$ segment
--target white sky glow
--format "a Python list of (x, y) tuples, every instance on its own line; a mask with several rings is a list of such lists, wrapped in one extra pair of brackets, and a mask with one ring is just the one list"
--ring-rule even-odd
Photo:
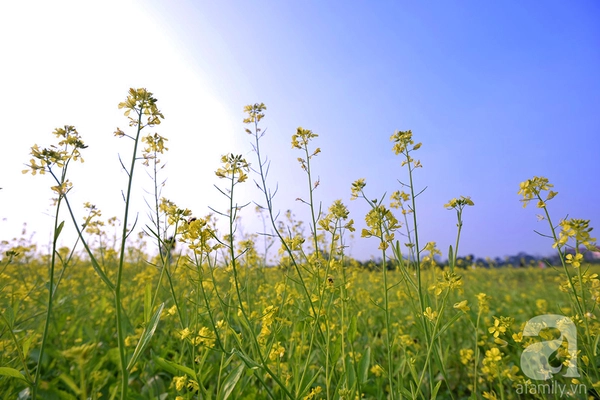
[[(53, 213), (50, 187), (52, 183), (50, 176), (22, 175), (21, 171), (29, 158), (29, 149), (34, 144), (44, 147), (54, 143), (53, 129), (67, 124), (76, 126), (89, 148), (84, 151), (85, 164), (72, 165), (73, 205), (88, 201), (98, 205), (106, 218), (115, 215), (121, 219), (122, 205), (120, 190), (125, 186), (125, 174), (119, 169), (118, 154), (128, 160), (132, 142), (112, 137), (116, 126), (127, 129), (127, 120), (117, 108), (118, 103), (124, 100), (130, 87), (145, 87), (154, 93), (166, 120), (155, 130), (169, 139), (167, 146), (172, 150), (165, 156), (168, 182), (165, 194), (176, 202), (178, 198), (194, 199), (194, 204), (180, 204), (190, 208), (212, 203), (216, 194), (216, 190), (209, 190), (220, 155), (232, 149), (233, 119), (210, 91), (210, 85), (204, 81), (201, 71), (193, 70), (167, 32), (161, 30), (151, 16), (144, 11), (141, 3), (126, 1), (105, 1), (93, 4), (79, 1), (36, 2), (4, 2), (0, 8), (0, 52), (2, 56), (0, 79), (0, 107), (4, 115), (1, 130), (4, 153), (0, 161), (0, 228), (2, 240), (19, 237), (23, 222), (28, 222), (30, 232), (36, 231), (35, 241), (41, 244), (48, 243)], [(139, 190), (135, 208), (142, 214), (147, 211)], [(138, 182), (144, 182), (146, 173), (139, 168)]]

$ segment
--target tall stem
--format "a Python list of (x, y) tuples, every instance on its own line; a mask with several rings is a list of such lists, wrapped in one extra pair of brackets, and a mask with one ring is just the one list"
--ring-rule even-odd
[(142, 118), (143, 112), (141, 108), (138, 112), (137, 131), (134, 141), (134, 145), (130, 167), (128, 171), (128, 183), (125, 201), (125, 206), (120, 253), (120, 257), (115, 288), (115, 301), (116, 317), (118, 344), (121, 368), (121, 383), (122, 387), (121, 394), (121, 400), (125, 400), (127, 397), (129, 375), (127, 369), (127, 359), (125, 351), (124, 334), (124, 320), (122, 306), (121, 288), (124, 266), (126, 242), (128, 234), (128, 220), (133, 178), (133, 174), (135, 166), (140, 133), (142, 129)]
[(58, 236), (59, 223), (58, 223), (60, 207), (62, 199), (62, 195), (59, 195), (54, 223), (54, 231), (52, 249), (50, 270), (49, 277), (48, 304), (44, 325), (41, 344), (35, 376), (32, 394), (32, 399), (36, 400), (39, 386), (39, 382), (44, 354), (47, 343), (48, 334), (53, 305), (54, 289), (54, 277)]
[(306, 171), (308, 176), (309, 194), (309, 203), (311, 211), (312, 224), (314, 244), (315, 248), (315, 254), (318, 256), (320, 252), (318, 247), (317, 226), (316, 227), (317, 222), (317, 218), (315, 216), (314, 204), (313, 199), (313, 194), (314, 188), (313, 188), (311, 172), (310, 165), (310, 157), (307, 144), (305, 144), (304, 148), (306, 156)]

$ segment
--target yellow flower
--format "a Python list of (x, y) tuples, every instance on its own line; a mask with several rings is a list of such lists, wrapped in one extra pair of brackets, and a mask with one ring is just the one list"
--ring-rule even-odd
[(581, 263), (579, 262), (583, 259), (583, 255), (581, 253), (577, 253), (574, 257), (572, 254), (567, 254), (566, 257), (566, 262), (576, 268), (580, 267)]
[(460, 196), (460, 198), (459, 199), (453, 198), (443, 206), (449, 210), (454, 209), (458, 209), (462, 210), (465, 206), (474, 206), (474, 203), (469, 196)]
[(554, 186), (548, 182), (550, 181), (547, 178), (534, 176), (534, 178), (525, 181), (520, 184), (520, 189), (518, 192), (518, 194), (522, 195), (523, 207), (526, 207), (527, 203), (532, 200), (537, 199), (538, 201), (537, 207), (541, 208), (545, 207), (545, 203), (541, 198), (541, 191), (549, 191), (549, 192), (545, 200), (546, 202), (556, 196), (557, 192), (554, 192), (549, 189)]
[(174, 305), (173, 306), (169, 308), (166, 312), (167, 312), (167, 314), (171, 316), (176, 314), (177, 312), (177, 307), (178, 306)]
[(522, 332), (520, 332), (512, 335), (512, 337), (514, 341), (519, 343), (522, 342), (523, 338)]
[(361, 195), (362, 191), (366, 185), (365, 178), (361, 178), (352, 183), (351, 192), (351, 200), (355, 200), (356, 199)]
[[(244, 119), (243, 121), (245, 124), (249, 124), (254, 123), (256, 124), (266, 115), (262, 112), (267, 109), (264, 103), (256, 103), (252, 105), (246, 105), (244, 108), (244, 112), (248, 114), (249, 117)], [(252, 132), (246, 130), (247, 133), (251, 134)]]
[(500, 320), (496, 318), (493, 326), (488, 329), (489, 333), (493, 334), (494, 337), (498, 339), (499, 335), (504, 334), (506, 331), (506, 327), (501, 324)]
[(465, 364), (465, 365), (469, 363), (469, 362), (473, 360), (474, 352), (472, 349), (461, 349), (460, 352), (460, 357), (461, 363)]
[(575, 248), (578, 249), (580, 244), (584, 246), (589, 250), (594, 251), (596, 250), (595, 243), (596, 239), (590, 236), (590, 232), (594, 229), (589, 226), (589, 220), (577, 219), (569, 219), (560, 221), (561, 230), (559, 233), (559, 238), (553, 245), (554, 248), (564, 246), (570, 238), (574, 239), (576, 242)]
[(476, 296), (478, 300), (478, 304), (480, 311), (481, 312), (487, 312), (489, 309), (489, 302), (491, 299), (491, 297), (484, 293), (480, 293)]
[(250, 169), (250, 164), (240, 155), (236, 155), (232, 154), (224, 155), (221, 158), (222, 167), (218, 169), (215, 173), (219, 178), (229, 178), (240, 183), (246, 181), (248, 177), (247, 173)]
[(179, 332), (180, 338), (181, 340), (185, 340), (186, 338), (190, 336), (191, 332), (191, 330), (190, 329), (186, 327), (186, 328), (182, 330)]
[(313, 388), (312, 387), (310, 393), (303, 398), (303, 400), (311, 400), (318, 397), (318, 393), (319, 395), (322, 391), (322, 390), (321, 386), (317, 386)]
[(279, 344), (281, 343), (277, 341), (277, 345), (273, 347), (269, 355), (269, 359), (273, 361), (283, 358), (283, 357), (285, 353), (285, 348)]
[(589, 364), (589, 357), (585, 355), (584, 354), (581, 358), (585, 365), (588, 366)]
[(468, 305), (468, 301), (466, 300), (464, 300), (455, 304), (454, 304), (453, 308), (458, 309), (466, 313), (466, 312), (470, 310), (470, 308)]
[(486, 350), (485, 356), (486, 354), (486, 359), (488, 362), (496, 362), (501, 360), (503, 355), (498, 348), (495, 347), (491, 349), (487, 351)]
[(378, 364), (377, 364), (372, 367), (371, 366), (370, 372), (376, 376), (376, 377), (380, 377), (384, 372), (384, 369)]
[(181, 391), (185, 386), (187, 381), (187, 377), (185, 375), (183, 376), (179, 376), (173, 377), (173, 382), (175, 385), (177, 391)]
[[(309, 130), (298, 127), (296, 134), (292, 135), (292, 147), (299, 149), (305, 149), (311, 139), (318, 137), (318, 135)], [(317, 154), (315, 152), (313, 155)]]
[(137, 126), (138, 122), (137, 118), (131, 117), (131, 111), (135, 111), (135, 114), (140, 113), (147, 116), (147, 122), (142, 126), (152, 126), (160, 124), (162, 119), (164, 119), (163, 114), (158, 109), (156, 105), (157, 99), (153, 97), (152, 93), (143, 88), (135, 89), (131, 88), (129, 91), (129, 95), (126, 100), (118, 105), (119, 110), (120, 109), (126, 108), (124, 115), (128, 117), (130, 121), (130, 126)]
[[(397, 131), (392, 135), (390, 139), (394, 142), (393, 150), (396, 155), (406, 152), (408, 146), (414, 144), (414, 140), (412, 138), (412, 130), (406, 131)], [(422, 146), (420, 142), (408, 151), (416, 150)]]
[(432, 311), (431, 307), (427, 307), (425, 312), (423, 312), (424, 316), (428, 318), (429, 320), (433, 322), (436, 318), (438, 314), (437, 311)]

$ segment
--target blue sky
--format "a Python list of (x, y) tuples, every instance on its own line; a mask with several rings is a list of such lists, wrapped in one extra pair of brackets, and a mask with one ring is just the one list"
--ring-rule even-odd
[[(94, 199), (107, 217), (120, 214), (120, 190), (126, 180), (118, 168), (117, 153), (127, 154), (127, 145), (111, 137), (115, 126), (127, 126), (116, 107), (131, 86), (143, 86), (154, 92), (167, 119), (159, 132), (169, 138), (165, 195), (200, 215), (223, 203), (212, 186), (221, 153), (238, 152), (255, 162), (242, 122), (244, 105), (263, 101), (268, 107), (263, 127), (268, 128), (263, 145), (272, 162), (271, 182), (281, 188), (274, 205), (281, 210), (291, 209), (306, 221), (306, 208), (294, 199), (306, 196), (306, 187), (289, 139), (299, 125), (320, 135), (315, 144), (323, 150), (312, 166), (322, 182), (316, 194), (326, 208), (338, 197), (346, 203), (360, 228), (367, 209), (363, 203), (349, 201), (351, 181), (367, 178), (366, 192), (373, 198), (400, 189), (396, 179), (407, 179), (399, 158), (393, 155), (389, 138), (395, 130), (411, 130), (423, 146), (417, 153), (424, 166), (416, 175), (417, 187), (428, 187), (418, 202), (421, 240), (436, 241), (444, 253), (455, 237), (455, 216), (442, 205), (460, 195), (471, 196), (476, 205), (466, 211), (460, 254), (499, 257), (523, 251), (540, 255), (551, 254), (551, 243), (532, 232), (548, 228), (536, 220), (536, 208), (523, 209), (517, 195), (519, 182), (538, 174), (548, 177), (560, 194), (549, 204), (556, 223), (563, 216), (590, 219), (593, 227), (600, 223), (600, 147), (595, 140), (600, 132), (600, 6), (596, 1), (454, 2), (186, 1), (106, 2), (99, 5), (59, 0), (52, 8), (39, 1), (36, 7), (14, 4), (0, 5), (2, 59), (10, 61), (0, 79), (6, 123), (1, 133), (12, 149), (1, 161), (0, 208), (1, 240), (17, 235), (26, 220), (41, 242), (47, 241), (51, 215), (49, 181), (19, 174), (31, 144), (50, 144), (53, 127), (74, 123), (90, 146), (85, 163), (74, 177), (74, 197), (83, 201)], [(362, 259), (378, 256), (376, 240), (357, 237), (351, 243), (352, 256)], [(147, 213), (142, 199), (148, 182), (140, 175), (138, 204), (141, 215)], [(248, 214), (243, 221), (246, 232), (261, 229), (254, 215)], [(240, 202), (259, 197), (250, 186), (241, 193)]]

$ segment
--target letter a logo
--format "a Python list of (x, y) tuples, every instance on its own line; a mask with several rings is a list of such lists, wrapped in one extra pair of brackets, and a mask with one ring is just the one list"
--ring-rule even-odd
[(530, 345), (526, 347), (521, 355), (521, 368), (524, 374), (528, 377), (535, 380), (547, 380), (562, 369), (562, 365), (556, 367), (552, 367), (549, 361), (550, 357), (562, 344), (565, 339), (568, 345), (568, 352), (570, 357), (568, 367), (564, 377), (579, 377), (577, 366), (577, 333), (576, 326), (570, 318), (564, 316), (552, 314), (547, 314), (534, 317), (528, 321), (523, 330), (523, 337), (539, 336), (540, 331), (546, 328), (557, 328), (560, 332), (560, 337), (556, 339), (538, 342)]

